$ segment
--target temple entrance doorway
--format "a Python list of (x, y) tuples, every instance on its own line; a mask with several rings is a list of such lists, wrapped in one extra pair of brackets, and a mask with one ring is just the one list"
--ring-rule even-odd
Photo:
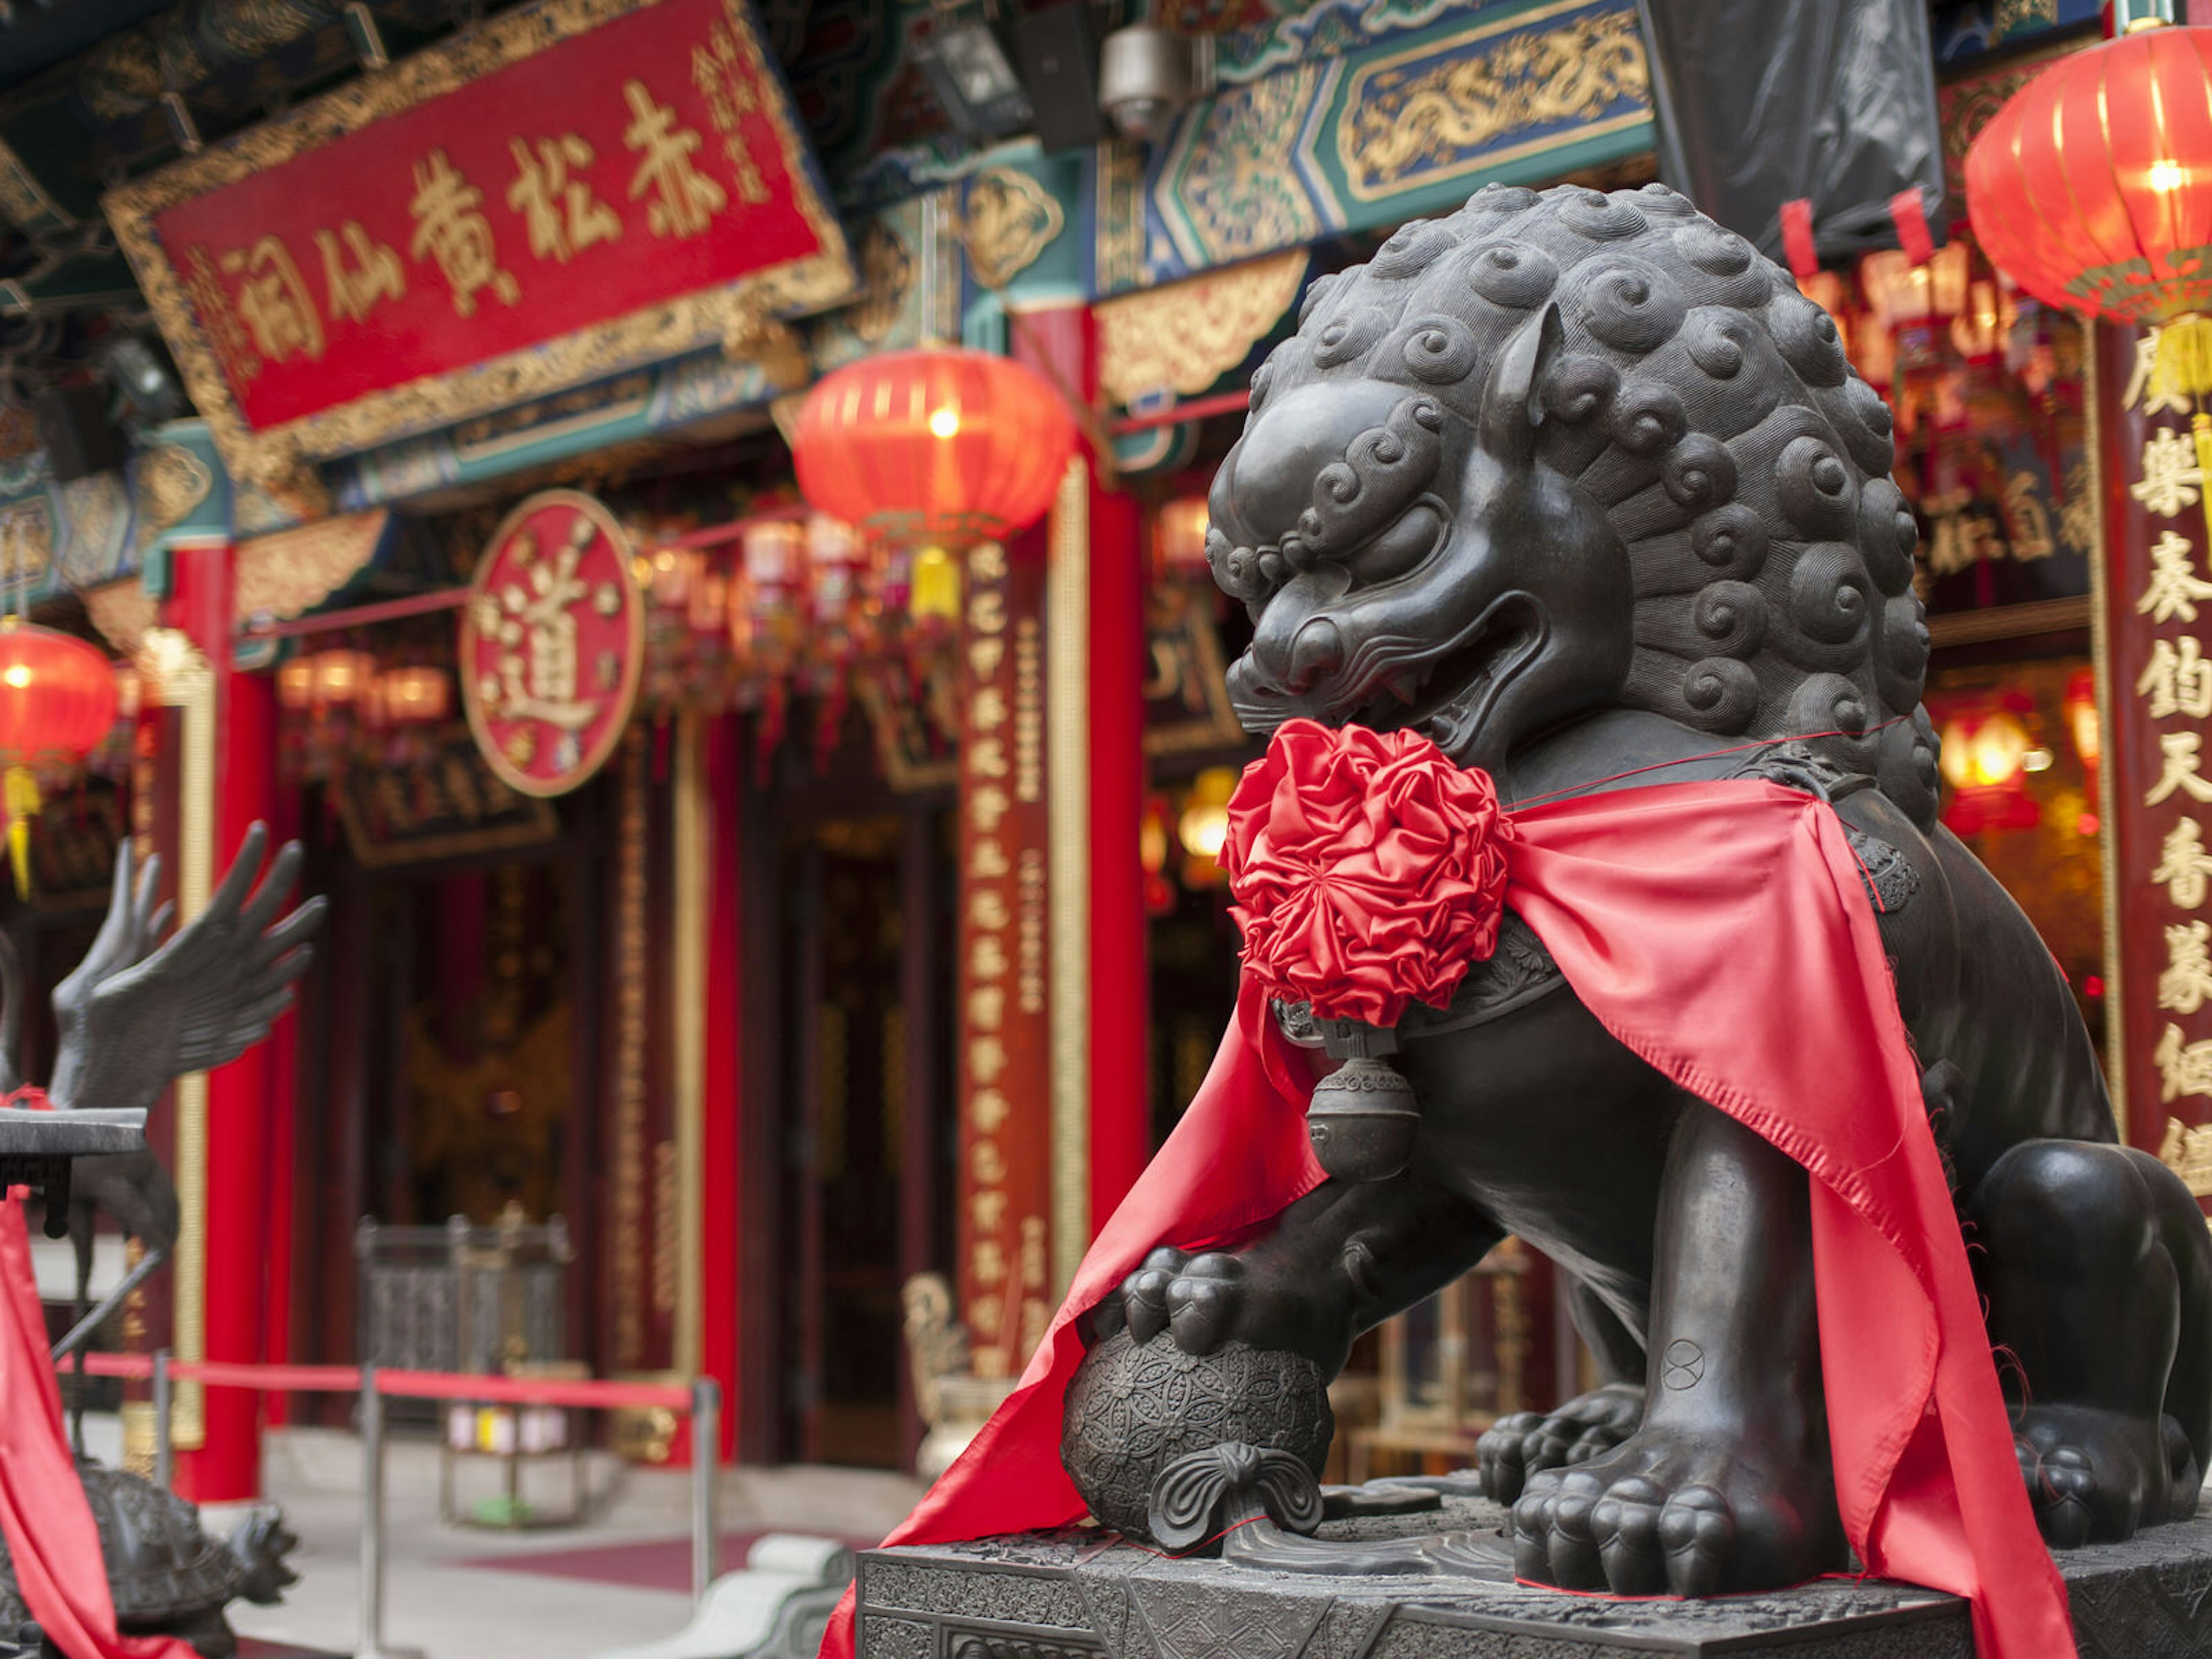
[(954, 1134), (950, 1042), (952, 874), (936, 811), (908, 811), (828, 820), (787, 834), (781, 852), (778, 1066), (787, 1184), (782, 1217), (786, 1294), (781, 1336), (786, 1358), (781, 1455), (795, 1461), (909, 1468), (921, 1436), (902, 1332), (902, 1286), (908, 1277), (951, 1261)]

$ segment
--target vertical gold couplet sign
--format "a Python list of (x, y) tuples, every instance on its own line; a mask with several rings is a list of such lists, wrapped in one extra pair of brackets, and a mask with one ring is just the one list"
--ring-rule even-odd
[(1042, 1334), (1050, 1311), (1050, 1048), (1046, 876), (1048, 830), (1044, 771), (1042, 627), (1044, 571), (1034, 562), (1011, 562), (1001, 545), (988, 543), (969, 553), (963, 646), (959, 822), (958, 1012), (960, 1130), (959, 1237), (961, 1303), (979, 1376), (1014, 1375)]
[(2205, 473), (2192, 438), (2189, 400), (2160, 386), (2154, 372), (2156, 332), (2104, 325), (2095, 328), (2107, 549), (2101, 586), (2100, 693), (2107, 732), (2106, 833), (2116, 883), (2112, 904), (2118, 946), (2108, 969), (2108, 1017), (2118, 1025), (2111, 1049), (2125, 1103), (2123, 1129), (2130, 1142), (2159, 1150), (2201, 1199), (2212, 1192), (2212, 758), (2201, 752), (2212, 706), (2212, 574), (2206, 558)]

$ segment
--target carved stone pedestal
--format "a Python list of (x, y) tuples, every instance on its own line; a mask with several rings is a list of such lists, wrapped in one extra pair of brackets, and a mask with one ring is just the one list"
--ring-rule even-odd
[[(860, 1557), (859, 1659), (1611, 1659), (1653, 1655), (1709, 1659), (1974, 1659), (1967, 1610), (1960, 1600), (1883, 1581), (1826, 1582), (1778, 1593), (1693, 1602), (1580, 1597), (1517, 1586), (1502, 1565), (1495, 1577), (1333, 1577), (1260, 1571), (1204, 1559), (1167, 1559), (1088, 1528), (952, 1546), (872, 1550)], [(2212, 1518), (2149, 1530), (2131, 1542), (2062, 1554), (2082, 1659), (2212, 1659)], [(1445, 1528), (1493, 1534), (1504, 1514), (1481, 1500), (1447, 1499), (1443, 1514), (1324, 1523), (1321, 1538), (1373, 1539)]]

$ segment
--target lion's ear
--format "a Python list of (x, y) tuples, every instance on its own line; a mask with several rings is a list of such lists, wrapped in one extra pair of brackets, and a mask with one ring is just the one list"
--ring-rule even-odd
[(1481, 404), (1478, 429), (1480, 447), (1484, 453), (1507, 467), (1526, 466), (1534, 461), (1535, 434), (1544, 416), (1540, 387), (1544, 373), (1561, 349), (1563, 326), (1556, 302), (1547, 301), (1539, 313), (1522, 325), (1506, 342), (1492, 360)]

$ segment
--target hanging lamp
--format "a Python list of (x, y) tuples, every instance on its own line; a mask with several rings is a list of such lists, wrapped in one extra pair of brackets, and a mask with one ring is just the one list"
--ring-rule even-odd
[(1979, 246), (2019, 287), (2046, 303), (2084, 316), (2159, 329), (2154, 373), (2162, 388), (2191, 398), (2198, 465), (2212, 468), (2212, 27), (2175, 25), (2156, 13), (2136, 16), (2117, 37), (2063, 57), (2012, 96), (1975, 138), (1965, 162), (1970, 219)]
[(0, 805), (4, 805), (9, 859), (18, 896), (29, 893), (28, 830), (41, 805), (37, 772), (79, 763), (107, 737), (116, 718), (118, 695), (108, 659), (91, 645), (66, 634), (24, 622), (12, 612), (0, 622)]
[(1049, 509), (1079, 438), (1066, 398), (1042, 377), (1008, 358), (933, 340), (939, 234), (936, 204), (924, 201), (921, 307), (924, 342), (920, 348), (863, 358), (829, 374), (808, 393), (791, 430), (791, 445), (799, 489), (815, 508), (852, 525), (908, 566), (903, 583), (916, 621), (951, 623), (959, 607), (958, 552), (981, 543), (1001, 540), (1033, 525)]

